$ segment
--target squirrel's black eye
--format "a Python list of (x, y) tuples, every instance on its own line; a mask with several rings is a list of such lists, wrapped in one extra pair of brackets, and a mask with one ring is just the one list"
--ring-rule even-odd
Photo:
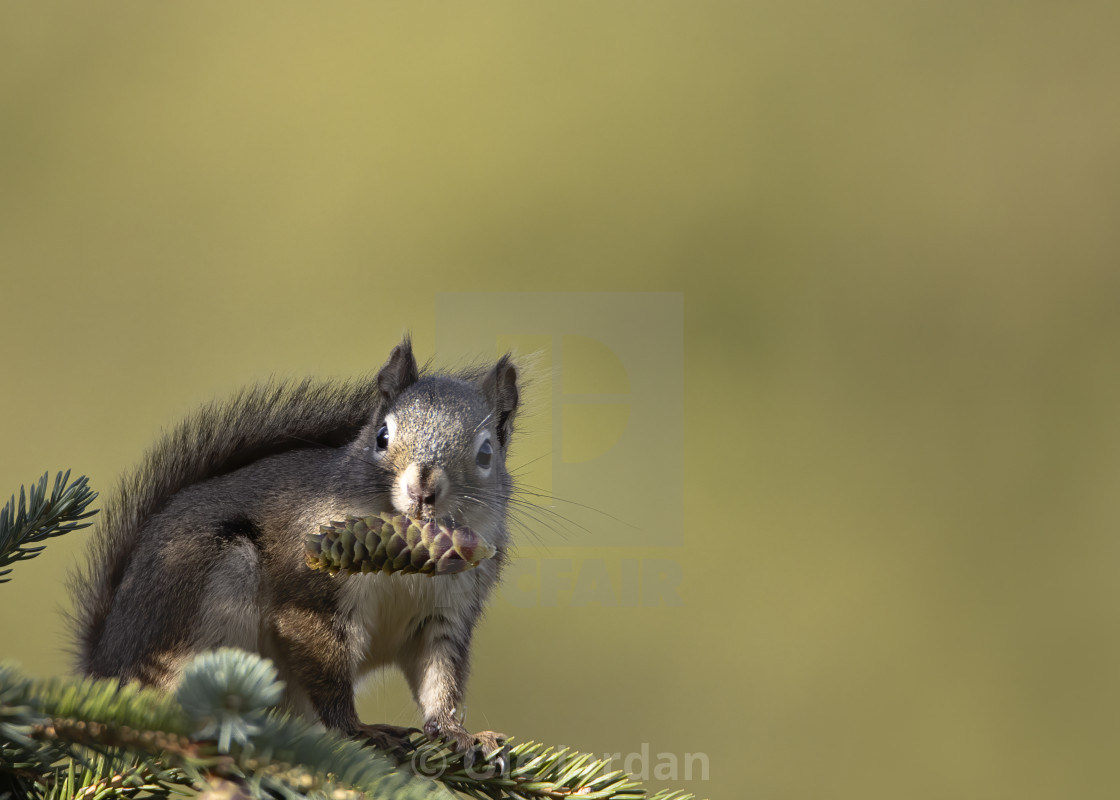
[(387, 449), (389, 441), (388, 425), (382, 425), (377, 432), (375, 443), (378, 451), (383, 451)]
[(490, 467), (492, 455), (492, 448), (488, 439), (482, 443), (476, 457), (476, 461), (479, 467), (485, 469)]

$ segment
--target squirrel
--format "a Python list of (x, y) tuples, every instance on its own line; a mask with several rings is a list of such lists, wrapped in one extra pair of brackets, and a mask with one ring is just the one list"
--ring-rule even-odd
[[(419, 368), (407, 335), (372, 379), (344, 382), (273, 382), (244, 390), (227, 403), (211, 403), (163, 436), (103, 510), (88, 564), (71, 575), (79, 672), (172, 690), (187, 662), (197, 653), (227, 645), (258, 653), (274, 661), (285, 687), (287, 708), (402, 757), (417, 729), (360, 723), (353, 689), (360, 678), (385, 665), (401, 668), (423, 715), (423, 733), (468, 755), (490, 757), (505, 745), (505, 735), (490, 731), (470, 735), (460, 720), (472, 635), (509, 554), (507, 518), (514, 485), (506, 464), (519, 403), (518, 370), (508, 353), (491, 366), (444, 373)], [(310, 569), (304, 561), (305, 535), (331, 520), (389, 512), (469, 526), (496, 548), (498, 554), (468, 571), (450, 576), (356, 574), (340, 580)]]

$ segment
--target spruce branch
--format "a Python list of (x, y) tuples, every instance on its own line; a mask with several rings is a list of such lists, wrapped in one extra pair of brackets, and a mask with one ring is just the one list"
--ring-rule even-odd
[(228, 753), (233, 742), (250, 747), (251, 738), (263, 731), (269, 709), (281, 702), (283, 684), (278, 681), (278, 674), (271, 662), (261, 659), (245, 659), (239, 650), (223, 649), (199, 655), (186, 668), (175, 696), (180, 706), (193, 722), (193, 739), (217, 739), (219, 752)]
[[(447, 796), (437, 785), (398, 770), (385, 755), (307, 721), (272, 708), (280, 701), (283, 687), (271, 662), (238, 649), (225, 648), (198, 656), (185, 670), (175, 697), (190, 719), (193, 740), (215, 739), (218, 753), (233, 755), (236, 767), (242, 770), (253, 790), (260, 786), (286, 796), (300, 796), (308, 791), (321, 792), (329, 785), (334, 792), (343, 786), (353, 787), (372, 797), (417, 797)], [(316, 774), (328, 779), (315, 779)]]
[(97, 511), (86, 511), (98, 494), (89, 489), (87, 477), (82, 476), (69, 484), (70, 471), (57, 473), (52, 490), (48, 490), (49, 473), (45, 473), (36, 484), (32, 484), (29, 491), (21, 486), (18, 499), (13, 495), (0, 512), (0, 583), (6, 582), (11, 569), (1, 569), (16, 562), (33, 558), (45, 548), (34, 544), (89, 526), (81, 521), (92, 517)]
[(76, 725), (100, 726), (110, 730), (157, 731), (171, 737), (186, 737), (190, 730), (189, 719), (173, 697), (155, 689), (132, 684), (120, 684), (119, 680), (82, 677), (61, 677), (28, 682), (26, 702), (46, 719), (70, 721)]
[(116, 753), (111, 755), (96, 755), (82, 763), (72, 760), (53, 772), (41, 796), (42, 800), (100, 800), (111, 797), (117, 800), (131, 800), (138, 797), (151, 798), (167, 797), (177, 785), (185, 785), (182, 774), (174, 770), (155, 769), (137, 757), (127, 753)]
[(510, 746), (504, 763), (483, 764), (471, 763), (468, 756), (454, 752), (447, 744), (430, 742), (421, 736), (412, 741), (417, 748), (412, 767), (420, 774), (431, 775), (463, 795), (481, 800), (564, 800), (569, 797), (578, 800), (691, 800), (692, 794), (679, 791), (662, 791), (649, 798), (643, 786), (623, 770), (608, 771), (611, 762), (564, 747), (557, 748), (530, 741)]
[[(22, 754), (23, 761), (0, 759), (0, 774), (50, 787), (44, 763), (64, 757), (78, 760), (87, 775), (88, 800), (129, 800), (133, 786), (158, 784), (206, 790), (207, 797), (358, 800), (358, 793), (367, 798), (448, 798), (453, 795), (496, 800), (686, 800), (692, 796), (682, 792), (661, 792), (651, 797), (633, 777), (586, 753), (529, 742), (509, 746), (502, 761), (474, 764), (447, 745), (416, 736), (411, 764), (399, 768), (381, 754), (308, 721), (268, 707), (280, 694), (273, 665), (246, 651), (227, 649), (203, 655), (187, 668), (175, 696), (106, 679), (57, 678), (39, 682), (27, 680), (10, 668), (0, 668), (0, 739)], [(89, 753), (109, 758), (125, 750), (136, 760), (89, 763)]]
[[(69, 678), (29, 681), (7, 666), (0, 668), (0, 743), (21, 759), (3, 757), (0, 772), (12, 776), (29, 764), (31, 776), (43, 774), (45, 762), (67, 758), (86, 764), (89, 752), (106, 756), (123, 750), (134, 754), (154, 772), (180, 774), (184, 787), (219, 786), (232, 781), (253, 796), (289, 798), (344, 796), (349, 788), (371, 798), (422, 800), (450, 797), (446, 788), (396, 767), (388, 757), (309, 722), (263, 706), (263, 701), (278, 699), (280, 688), (272, 664), (249, 652), (227, 649), (203, 655), (185, 673), (175, 696), (109, 679)], [(109, 792), (117, 800), (124, 795)]]

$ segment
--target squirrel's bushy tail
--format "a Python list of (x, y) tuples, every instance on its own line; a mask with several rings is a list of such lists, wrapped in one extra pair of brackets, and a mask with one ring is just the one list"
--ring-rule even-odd
[(376, 376), (345, 382), (329, 382), (318, 380), (274, 381), (245, 389), (229, 400), (206, 405), (164, 434), (148, 452), (140, 466), (122, 479), (116, 493), (104, 505), (90, 544), (88, 562), (71, 573), (69, 582), (74, 608), (71, 618), (79, 670), (85, 674), (99, 640), (116, 591), (126, 571), (138, 535), (145, 522), (161, 510), (173, 495), (188, 486), (235, 470), (261, 458), (281, 452), (311, 446), (341, 446), (354, 438), (376, 408), (379, 398)]

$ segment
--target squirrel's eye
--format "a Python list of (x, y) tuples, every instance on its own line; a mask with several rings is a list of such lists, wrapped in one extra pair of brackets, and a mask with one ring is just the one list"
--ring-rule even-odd
[(490, 467), (492, 455), (492, 448), (488, 439), (482, 443), (476, 457), (476, 461), (479, 467), (485, 469)]
[(375, 443), (378, 450), (383, 451), (387, 449), (389, 442), (389, 434), (387, 425), (382, 425), (377, 432)]

